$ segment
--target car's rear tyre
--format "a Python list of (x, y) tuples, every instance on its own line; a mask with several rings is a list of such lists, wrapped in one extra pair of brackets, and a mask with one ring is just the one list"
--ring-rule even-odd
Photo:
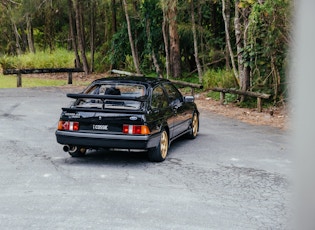
[(157, 146), (153, 148), (149, 149), (148, 154), (149, 160), (153, 162), (161, 162), (165, 160), (167, 156), (169, 147), (169, 142), (168, 135), (167, 131), (163, 129), (161, 133), (161, 137), (158, 146)]
[(74, 146), (67, 152), (73, 157), (84, 157), (86, 153), (86, 149), (82, 147), (78, 146)]
[(197, 137), (199, 128), (199, 118), (196, 112), (195, 114), (194, 112), (191, 123), (190, 132), (187, 134), (188, 138), (193, 139), (195, 139)]

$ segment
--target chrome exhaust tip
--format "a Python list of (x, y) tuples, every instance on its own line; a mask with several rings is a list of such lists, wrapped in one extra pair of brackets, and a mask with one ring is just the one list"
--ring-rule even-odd
[(68, 152), (70, 150), (70, 146), (66, 145), (63, 146), (63, 151)]

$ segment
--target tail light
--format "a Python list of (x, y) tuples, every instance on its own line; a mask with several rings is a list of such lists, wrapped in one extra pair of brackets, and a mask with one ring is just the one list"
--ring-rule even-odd
[(144, 125), (130, 125), (124, 124), (123, 126), (123, 130), (122, 130), (124, 134), (140, 134), (145, 135), (150, 134), (150, 131), (148, 127)]
[(79, 129), (79, 122), (65, 121), (59, 121), (58, 126), (58, 130), (74, 131), (80, 130)]

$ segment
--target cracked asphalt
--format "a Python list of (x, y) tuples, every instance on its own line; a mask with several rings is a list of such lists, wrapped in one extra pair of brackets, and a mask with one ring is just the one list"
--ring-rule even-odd
[(70, 101), (64, 94), (74, 89), (69, 88), (34, 88), (0, 89), (0, 142), (1, 146), (0, 157), (0, 223), (1, 229), (189, 229), (291, 229), (291, 188), (292, 157), (290, 155), (289, 135), (285, 131), (270, 127), (249, 125), (236, 120), (216, 115), (204, 110), (201, 111), (199, 136), (194, 140), (180, 139), (172, 144), (167, 160), (162, 163), (152, 163), (148, 161), (145, 153), (91, 151), (85, 158), (72, 158), (62, 150), (62, 146), (56, 143), (54, 134), (62, 107), (68, 105)]

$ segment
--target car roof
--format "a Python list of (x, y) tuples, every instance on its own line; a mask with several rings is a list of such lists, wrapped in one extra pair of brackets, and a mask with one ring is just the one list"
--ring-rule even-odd
[(110, 76), (112, 77), (107, 77), (95, 80), (94, 82), (93, 80), (93, 84), (98, 84), (117, 83), (129, 83), (140, 84), (149, 85), (152, 87), (153, 87), (158, 84), (163, 82), (167, 83), (171, 82), (169, 80), (161, 78), (148, 77), (142, 76), (144, 77), (134, 76)]

